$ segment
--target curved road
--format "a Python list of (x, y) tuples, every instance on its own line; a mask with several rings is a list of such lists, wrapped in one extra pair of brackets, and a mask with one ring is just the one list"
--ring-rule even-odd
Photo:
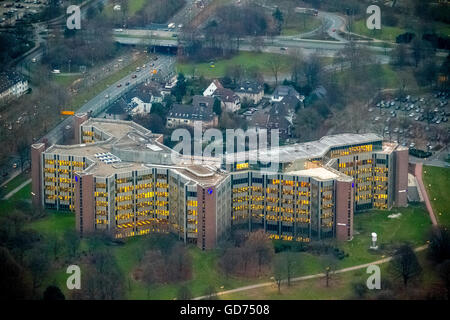
[[(200, 300), (210, 298), (213, 296), (219, 296), (238, 292), (251, 290), (260, 288), (274, 285), (276, 283), (272, 282), (268, 282), (245, 286), (237, 288), (219, 292), (215, 294), (211, 295), (207, 295), (194, 298), (191, 300)], [(354, 271), (355, 270), (367, 268), (368, 266), (382, 264), (390, 261), (393, 257), (389, 257), (372, 262), (355, 266), (345, 268), (338, 270), (334, 272), (336, 274)], [(302, 281), (312, 279), (325, 277), (325, 273), (320, 273), (316, 274), (310, 275), (294, 278), (289, 281), (293, 282)], [(425, 250), (429, 245), (424, 245), (413, 249), (417, 252)], [(287, 283), (287, 279), (283, 280), (282, 279), (282, 283)]]

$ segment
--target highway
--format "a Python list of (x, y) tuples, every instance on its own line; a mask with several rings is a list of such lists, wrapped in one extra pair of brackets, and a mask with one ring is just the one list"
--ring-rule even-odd
[[(103, 111), (113, 102), (133, 87), (151, 78), (153, 69), (157, 69), (160, 74), (166, 76), (171, 74), (175, 61), (175, 56), (158, 55), (158, 60), (154, 61), (149, 58), (149, 59), (144, 68), (142, 66), (140, 72), (134, 72), (121, 79), (101, 92), (93, 98), (84, 104), (81, 108), (77, 110), (77, 113), (84, 113), (91, 112), (94, 117)], [(57, 144), (61, 142), (63, 129), (68, 125), (73, 125), (73, 117), (71, 116), (64, 120), (42, 138), (41, 141), (47, 141), (49, 145), (53, 144)], [(136, 78), (132, 79), (132, 75), (136, 75)], [(130, 83), (127, 87), (126, 82)], [(154, 62), (154, 66), (150, 65)], [(120, 88), (117, 84), (121, 84)]]

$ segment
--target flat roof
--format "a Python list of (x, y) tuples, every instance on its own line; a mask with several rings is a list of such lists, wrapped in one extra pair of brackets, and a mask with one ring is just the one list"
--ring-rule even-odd
[[(309, 142), (286, 145), (273, 148), (269, 147), (265, 150), (256, 152), (248, 151), (226, 155), (227, 163), (239, 162), (248, 160), (253, 157), (253, 159), (265, 162), (271, 162), (275, 160), (280, 163), (303, 159), (310, 159), (322, 157), (332, 148), (340, 147), (348, 145), (353, 145), (374, 142), (383, 141), (382, 137), (376, 134), (371, 133), (363, 134), (358, 134), (347, 133), (341, 134), (325, 136), (318, 140)], [(232, 160), (234, 156), (235, 161)]]
[(321, 167), (318, 168), (314, 168), (302, 170), (295, 171), (291, 172), (287, 172), (287, 174), (289, 174), (308, 177), (312, 177), (317, 179), (324, 180), (338, 179), (341, 176), (325, 168)]

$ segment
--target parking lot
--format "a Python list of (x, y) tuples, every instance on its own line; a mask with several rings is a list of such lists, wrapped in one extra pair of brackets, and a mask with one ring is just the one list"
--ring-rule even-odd
[(373, 128), (376, 132), (381, 133), (385, 138), (398, 142), (404, 146), (425, 150), (434, 151), (438, 150), (448, 143), (449, 133), (448, 119), (450, 115), (450, 110), (448, 102), (449, 98), (449, 92), (437, 91), (432, 93), (417, 96), (407, 95), (402, 98), (394, 98), (388, 95), (375, 100), (369, 107), (369, 115)]
[(28, 18), (36, 14), (44, 8), (48, 4), (47, 0), (44, 1), (40, 0), (26, 0), (4, 1), (0, 0), (0, 25), (4, 26), (13, 25), (20, 22), (24, 22)]

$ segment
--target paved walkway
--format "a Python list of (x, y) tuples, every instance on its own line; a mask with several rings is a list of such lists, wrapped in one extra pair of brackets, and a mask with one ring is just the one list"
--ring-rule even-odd
[(13, 195), (19, 191), (24, 187), (30, 183), (31, 183), (31, 178), (27, 180), (6, 195), (4, 196), (2, 200), (7, 200), (13, 196)]
[[(251, 290), (274, 285), (274, 282), (266, 282), (258, 284), (245, 286), (237, 288), (216, 293), (213, 296), (217, 296), (229, 294), (237, 292)], [(389, 257), (372, 262), (355, 266), (345, 268), (338, 270), (334, 272), (336, 274), (343, 273), (366, 268), (371, 265), (376, 265), (385, 263), (390, 261), (393, 257)], [(319, 273), (317, 274), (304, 276), (291, 279), (291, 282), (295, 282), (318, 278), (325, 277), (325, 273)], [(413, 249), (417, 252), (425, 250), (429, 245), (424, 245)], [(198, 297), (192, 299), (195, 300), (201, 300), (206, 298), (210, 298), (211, 296), (206, 295)], [(283, 280), (282, 279), (282, 283), (287, 283), (287, 279)]]
[(438, 225), (437, 220), (432, 208), (431, 203), (425, 188), (422, 177), (423, 171), (423, 164), (421, 163), (416, 163), (415, 168), (415, 174), (418, 184), (419, 188), (421, 192), (428, 211), (430, 216), (431, 221), (434, 227)]

